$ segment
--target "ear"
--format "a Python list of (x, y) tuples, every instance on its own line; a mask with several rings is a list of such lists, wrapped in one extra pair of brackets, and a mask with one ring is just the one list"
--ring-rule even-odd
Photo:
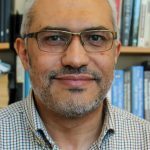
[(17, 53), (20, 58), (25, 70), (28, 70), (30, 65), (29, 64), (29, 60), (28, 51), (26, 49), (25, 45), (25, 41), (21, 38), (17, 38), (14, 45), (15, 49)]
[(115, 64), (117, 64), (117, 61), (120, 54), (121, 44), (121, 42), (119, 41), (116, 42), (115, 53)]

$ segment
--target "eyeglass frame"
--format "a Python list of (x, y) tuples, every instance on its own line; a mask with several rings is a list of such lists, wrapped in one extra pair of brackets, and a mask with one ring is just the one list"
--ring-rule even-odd
[[(64, 52), (66, 48), (67, 49), (70, 44), (72, 41), (72, 37), (75, 36), (79, 36), (80, 40), (81, 43), (86, 51), (92, 53), (100, 52), (104, 52), (112, 49), (113, 45), (113, 41), (117, 39), (117, 32), (106, 29), (95, 29), (83, 30), (79, 32), (73, 32), (60, 29), (47, 29), (45, 30), (41, 30), (37, 32), (30, 32), (32, 33), (25, 34), (21, 37), (22, 39), (31, 38), (35, 38), (37, 42), (37, 44), (40, 50), (46, 52), (51, 53), (51, 52), (44, 50), (41, 49), (39, 44), (38, 35), (38, 34), (42, 32), (47, 32), (49, 31), (56, 32), (54, 31), (59, 32), (66, 33), (71, 35), (72, 36), (70, 40), (69, 42), (69, 39), (66, 43), (66, 47), (64, 50)], [(86, 32), (98, 32), (96, 31), (110, 32), (112, 35), (112, 43), (110, 48), (106, 50), (94, 51), (96, 52), (89, 51), (84, 47), (84, 43), (86, 43), (82, 40), (82, 36), (81, 35)], [(55, 52), (58, 53), (64, 53), (62, 52)]]

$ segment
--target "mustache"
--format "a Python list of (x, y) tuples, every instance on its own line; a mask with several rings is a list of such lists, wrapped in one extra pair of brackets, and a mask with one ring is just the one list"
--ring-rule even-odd
[(70, 66), (66, 66), (64, 67), (59, 70), (51, 71), (48, 75), (48, 76), (50, 80), (58, 78), (56, 77), (60, 75), (71, 74), (77, 74), (75, 75), (82, 74), (87, 74), (91, 76), (92, 76), (93, 79), (96, 80), (100, 81), (102, 77), (101, 78), (101, 74), (95, 71), (93, 71), (86, 68), (88, 67), (84, 66), (78, 68), (74, 68)]

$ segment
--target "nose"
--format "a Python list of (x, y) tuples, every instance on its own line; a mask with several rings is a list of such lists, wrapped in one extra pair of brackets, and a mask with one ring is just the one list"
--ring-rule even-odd
[(62, 58), (62, 65), (65, 66), (70, 66), (74, 68), (78, 68), (82, 66), (87, 66), (89, 62), (89, 59), (88, 54), (81, 43), (79, 39), (79, 37), (75, 36), (72, 39), (72, 40), (65, 52)]

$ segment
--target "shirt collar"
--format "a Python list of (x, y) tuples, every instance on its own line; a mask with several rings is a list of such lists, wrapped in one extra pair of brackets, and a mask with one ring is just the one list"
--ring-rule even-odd
[(109, 101), (110, 100), (106, 99), (106, 118), (107, 120), (106, 125), (106, 129), (109, 130), (110, 129), (115, 131), (115, 127), (114, 118), (114, 114), (112, 106)]
[(26, 105), (25, 103), (25, 108), (29, 125), (33, 133), (35, 134), (36, 138), (38, 138), (39, 142), (44, 144), (44, 143), (42, 139), (46, 139), (47, 142), (48, 140), (51, 145), (55, 145), (54, 141), (52, 139), (49, 135), (41, 119), (37, 110), (34, 102), (32, 90), (27, 98)]
[[(44, 135), (46, 137), (47, 141), (49, 141), (52, 146), (56, 145), (55, 144), (51, 137), (49, 135), (41, 119), (37, 110), (33, 99), (33, 95), (32, 91), (31, 91), (28, 97), (25, 105), (25, 109), (27, 116), (28, 122), (29, 120), (29, 125), (33, 133), (39, 138)], [(107, 135), (111, 135), (116, 132), (115, 131), (114, 116), (114, 115), (112, 107), (108, 99), (106, 98), (104, 101), (105, 113), (105, 117), (103, 126), (101, 134), (98, 140), (97, 141), (98, 147), (100, 147), (103, 140)], [(41, 131), (43, 132), (41, 135)]]
[(97, 141), (98, 148), (100, 148), (103, 141), (108, 139), (115, 133), (116, 129), (115, 130), (114, 116), (113, 109), (108, 99), (106, 98), (103, 103), (104, 103), (105, 111), (105, 117), (103, 126), (102, 131)]

